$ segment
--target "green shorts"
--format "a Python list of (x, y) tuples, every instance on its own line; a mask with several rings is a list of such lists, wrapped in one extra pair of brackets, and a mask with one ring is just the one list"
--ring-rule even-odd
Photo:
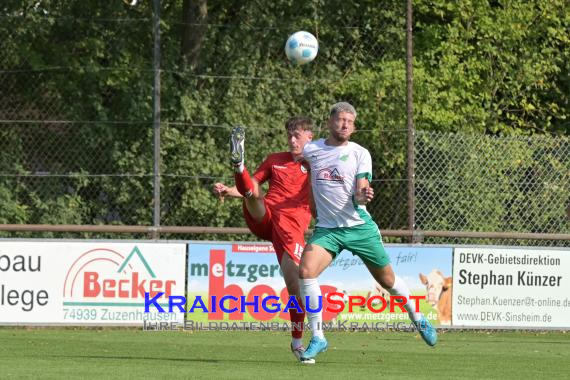
[(308, 240), (307, 244), (314, 244), (326, 249), (335, 259), (342, 250), (346, 249), (362, 259), (364, 263), (376, 267), (384, 267), (390, 264), (390, 259), (384, 248), (380, 232), (376, 224), (371, 219), (360, 225), (349, 227), (326, 228), (320, 227), (316, 227), (312, 235)]

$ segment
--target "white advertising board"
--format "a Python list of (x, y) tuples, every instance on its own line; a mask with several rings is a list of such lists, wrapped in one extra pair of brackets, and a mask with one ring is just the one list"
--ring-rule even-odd
[(144, 312), (145, 292), (154, 297), (159, 291), (165, 293), (158, 301), (167, 306), (169, 295), (183, 296), (185, 288), (185, 266), (186, 244), (80, 242), (19, 242), (5, 241), (0, 243), (0, 324), (41, 324), (142, 325), (143, 321), (162, 322), (183, 322), (184, 313), (159, 313), (153, 307), (148, 314)]
[(455, 248), (453, 267), (453, 325), (457, 327), (469, 327), (542, 328), (570, 328), (570, 251), (534, 248)]

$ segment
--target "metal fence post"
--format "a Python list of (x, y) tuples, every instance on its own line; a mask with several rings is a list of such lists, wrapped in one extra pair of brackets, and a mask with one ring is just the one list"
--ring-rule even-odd
[(160, 57), (161, 53), (160, 44), (160, 0), (153, 0), (153, 32), (154, 38), (153, 61), (153, 71), (154, 75), (153, 86), (153, 118), (154, 140), (154, 180), (153, 184), (154, 190), (153, 200), (154, 204), (153, 217), (153, 231), (151, 234), (153, 239), (159, 239), (158, 227), (160, 227), (160, 186), (161, 182), (160, 177), (160, 120), (161, 116), (160, 101)]
[(407, 127), (407, 174), (408, 184), (407, 188), (408, 192), (408, 228), (410, 231), (410, 242), (414, 243), (415, 218), (414, 201), (414, 135), (415, 133), (413, 121), (413, 69), (412, 65), (413, 57), (412, 26), (412, 0), (407, 0), (406, 23), (406, 88), (407, 92), (406, 101)]

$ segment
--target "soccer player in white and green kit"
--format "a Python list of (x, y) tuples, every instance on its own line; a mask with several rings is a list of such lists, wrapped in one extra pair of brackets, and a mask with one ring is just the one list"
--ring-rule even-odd
[[(372, 163), (369, 151), (356, 143), (349, 141), (351, 135), (355, 130), (356, 109), (350, 104), (343, 101), (332, 106), (327, 124), (329, 131), (328, 138), (306, 143), (303, 152), (303, 157), (310, 167), (311, 184), (317, 221), (314, 232), (304, 250), (299, 269), (300, 285), (302, 298), (314, 311), (318, 308), (321, 292), (317, 278), (344, 248), (361, 258), (376, 281), (392, 295), (404, 296), (408, 301), (404, 307), (426, 343), (432, 347), (437, 341), (437, 332), (420, 312), (415, 312), (415, 303), (409, 299), (410, 294), (407, 286), (402, 279), (395, 275), (390, 264), (390, 260), (384, 248), (378, 227), (366, 209), (365, 204), (373, 199), (373, 189), (369, 186), (372, 175)], [(328, 344), (322, 332), (322, 312), (314, 313), (307, 312), (309, 325), (313, 335), (309, 345), (301, 358), (304, 363), (314, 363), (314, 359), (319, 353), (327, 350)]]

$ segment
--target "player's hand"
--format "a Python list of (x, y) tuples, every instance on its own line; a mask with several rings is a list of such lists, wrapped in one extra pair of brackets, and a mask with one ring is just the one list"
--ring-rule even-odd
[(355, 196), (357, 203), (361, 204), (365, 204), (369, 202), (371, 202), (374, 197), (374, 191), (372, 187), (367, 187), (360, 189), (360, 191)]
[(218, 197), (222, 203), (223, 201), (224, 203), (224, 198), (227, 196), (228, 192), (228, 187), (222, 183), (215, 183), (213, 189), (214, 195)]

